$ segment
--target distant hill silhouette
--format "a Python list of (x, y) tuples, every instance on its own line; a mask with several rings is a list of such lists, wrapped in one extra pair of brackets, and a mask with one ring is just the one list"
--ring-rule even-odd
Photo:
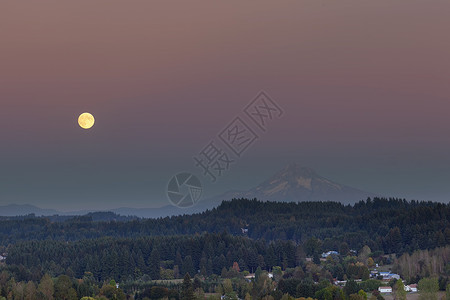
[(22, 205), (18, 204), (8, 204), (10, 205), (0, 206), (0, 216), (23, 216), (31, 214), (35, 214), (37, 216), (47, 216), (51, 215), (60, 214), (61, 213), (56, 210), (50, 209), (43, 209), (33, 205), (25, 204)]
[[(107, 210), (123, 216), (133, 216), (149, 218), (153, 218), (196, 213), (217, 207), (224, 200), (230, 200), (234, 198), (245, 198), (250, 199), (255, 198), (264, 201), (291, 202), (320, 201), (331, 201), (340, 202), (344, 204), (352, 204), (370, 197), (374, 197), (378, 195), (340, 184), (317, 174), (314, 170), (295, 164), (290, 164), (257, 186), (245, 191), (228, 191), (220, 195), (202, 200), (194, 206), (189, 208), (180, 208), (168, 205), (157, 208), (138, 208), (124, 207)], [(14, 216), (32, 214), (37, 216), (62, 215), (84, 215), (95, 210), (88, 210), (68, 212), (61, 212), (56, 210), (44, 209), (31, 205), (18, 205), (13, 204), (5, 206), (0, 206), (0, 216)]]

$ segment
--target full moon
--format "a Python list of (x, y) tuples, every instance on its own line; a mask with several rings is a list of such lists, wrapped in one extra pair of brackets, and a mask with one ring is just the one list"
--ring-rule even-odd
[(87, 113), (83, 113), (79, 116), (78, 121), (79, 126), (84, 129), (88, 129), (92, 128), (95, 122), (95, 120), (92, 114), (85, 112)]

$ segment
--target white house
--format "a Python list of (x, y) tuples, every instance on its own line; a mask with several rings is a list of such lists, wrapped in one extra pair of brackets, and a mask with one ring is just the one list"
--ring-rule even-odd
[(345, 280), (341, 281), (337, 280), (333, 283), (338, 286), (342, 286), (342, 287), (346, 285), (347, 281)]
[(418, 291), (417, 286), (417, 284), (410, 284), (412, 285), (408, 285), (409, 289), (409, 291), (413, 292), (417, 292)]
[[(246, 276), (243, 277), (248, 281), (250, 281), (255, 278), (255, 273), (251, 273)], [(267, 276), (272, 279), (273, 277), (273, 273), (267, 273)]]
[(381, 286), (383, 287), (379, 287), (378, 290), (381, 293), (392, 293), (392, 287), (388, 286)]
[(2, 261), (6, 259), (7, 258), (1, 255), (0, 256), (0, 261)]

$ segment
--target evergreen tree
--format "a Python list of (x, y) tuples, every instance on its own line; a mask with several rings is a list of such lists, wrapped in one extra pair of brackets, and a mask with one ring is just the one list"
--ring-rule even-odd
[(184, 277), (181, 289), (180, 300), (195, 300), (195, 297), (193, 287), (189, 273), (186, 273), (186, 275)]
[(347, 281), (345, 287), (344, 286), (344, 291), (347, 296), (349, 296), (358, 292), (359, 290), (358, 283), (352, 279)]
[(318, 253), (314, 253), (313, 256), (313, 262), (318, 265), (320, 265), (320, 257)]
[(154, 247), (151, 253), (149, 260), (149, 275), (153, 281), (154, 280), (160, 279), (160, 258), (159, 251)]
[(255, 272), (255, 281), (258, 281), (260, 277), (263, 273), (262, 269), (260, 268), (262, 267), (258, 267)]
[(195, 275), (196, 274), (192, 258), (189, 254), (188, 256), (186, 256), (183, 262), (182, 271), (182, 272), (186, 274), (187, 273)]

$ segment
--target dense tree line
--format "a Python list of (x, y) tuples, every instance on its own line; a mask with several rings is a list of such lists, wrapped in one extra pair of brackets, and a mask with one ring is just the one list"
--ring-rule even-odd
[(39, 276), (46, 272), (54, 276), (64, 274), (81, 278), (85, 272), (91, 272), (96, 280), (101, 281), (111, 279), (122, 280), (139, 278), (145, 274), (152, 279), (172, 279), (186, 273), (195, 274), (200, 273), (204, 275), (222, 274), (223, 268), (227, 269), (237, 262), (242, 270), (254, 271), (259, 267), (270, 270), (274, 266), (294, 267), (299, 264), (298, 246), (289, 241), (277, 241), (268, 244), (261, 240), (257, 241), (246, 237), (239, 237), (226, 234), (208, 234), (189, 236), (163, 236), (132, 238), (114, 238), (110, 237), (95, 239), (88, 239), (75, 242), (52, 241), (48, 240), (18, 242), (8, 248), (7, 265), (14, 269), (18, 280), (22, 281), (33, 280), (33, 276)]
[(115, 237), (136, 237), (166, 235), (188, 235), (206, 232), (217, 233), (225, 231), (234, 235), (242, 235), (242, 229), (249, 229), (245, 234), (254, 239), (275, 240), (290, 240), (300, 244), (312, 237), (320, 238), (325, 249), (337, 249), (343, 240), (353, 249), (359, 249), (366, 244), (373, 250), (399, 254), (420, 249), (428, 249), (444, 246), (450, 243), (450, 204), (376, 198), (359, 202), (353, 206), (332, 202), (311, 202), (289, 203), (264, 202), (244, 199), (225, 201), (217, 208), (199, 214), (152, 219), (127, 219), (120, 221), (96, 221), (89, 216), (71, 218), (60, 222), (53, 219), (32, 217), (19, 219), (0, 219), (0, 245), (6, 245), (25, 240), (50, 240), (72, 241), (110, 236)]
[[(384, 255), (379, 255), (366, 246), (359, 250), (357, 255), (348, 252), (341, 255), (330, 255), (324, 260), (319, 260), (307, 263), (306, 257), (308, 252), (316, 254), (320, 249), (320, 240), (312, 238), (303, 245), (297, 245), (291, 241), (273, 241), (269, 243), (240, 236), (235, 236), (225, 233), (217, 234), (206, 233), (201, 235), (163, 236), (132, 238), (116, 238), (108, 237), (96, 239), (88, 239), (75, 242), (52, 241), (48, 240), (19, 242), (9, 247), (6, 268), (19, 281), (37, 281), (45, 272), (53, 276), (66, 275), (80, 279), (88, 272), (96, 282), (108, 281), (112, 279), (125, 282), (145, 281), (163, 279), (168, 280), (180, 278), (187, 273), (208, 277), (213, 275), (228, 278), (236, 277), (239, 272), (246, 271), (252, 273), (259, 269), (269, 271), (279, 268), (280, 272), (290, 270), (284, 278), (288, 282), (294, 283), (296, 289), (300, 283), (305, 281), (309, 284), (323, 280), (361, 280), (370, 282), (370, 273), (369, 268), (386, 263)], [(422, 277), (439, 276), (441, 290), (447, 285), (450, 274), (450, 262), (449, 247), (428, 251), (422, 251), (404, 255), (395, 260), (394, 270), (400, 273), (407, 282), (417, 283)], [(344, 249), (349, 247), (343, 242), (340, 248)], [(421, 273), (411, 273), (418, 270)]]

